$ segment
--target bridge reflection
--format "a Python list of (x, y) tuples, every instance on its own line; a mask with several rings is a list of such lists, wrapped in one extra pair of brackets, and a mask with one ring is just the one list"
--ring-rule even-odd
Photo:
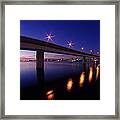
[[(99, 76), (100, 76), (100, 67), (98, 64), (97, 67), (95, 63), (84, 63), (86, 62), (82, 63), (82, 70), (79, 74), (79, 80), (71, 78), (66, 79), (65, 83), (66, 85), (62, 87), (65, 87), (64, 92), (66, 91), (70, 93), (70, 92), (74, 91), (74, 87), (78, 86), (78, 84), (81, 89), (82, 87), (81, 92), (85, 87), (89, 87), (87, 88), (91, 87), (91, 85), (95, 84), (95, 81), (97, 81)], [(37, 76), (39, 88), (40, 95), (40, 99), (49, 100), (57, 99), (56, 98), (57, 95), (56, 90), (54, 87), (47, 88), (44, 76), (44, 69), (43, 69), (36, 67)], [(54, 85), (54, 82), (53, 83)]]

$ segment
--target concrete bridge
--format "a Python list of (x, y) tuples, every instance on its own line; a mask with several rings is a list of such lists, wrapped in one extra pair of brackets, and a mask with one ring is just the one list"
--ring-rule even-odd
[(37, 64), (38, 62), (37, 67), (40, 68), (44, 68), (44, 52), (48, 52), (57, 53), (69, 55), (79, 56), (83, 57), (84, 62), (87, 57), (91, 58), (95, 59), (93, 58), (98, 58), (99, 60), (100, 56), (94, 54), (90, 54), (88, 53), (82, 52), (68, 48), (58, 45), (51, 43), (50, 43), (36, 39), (31, 38), (22, 36), (20, 36), (20, 49), (23, 50), (32, 50), (36, 51), (36, 60), (38, 61)]

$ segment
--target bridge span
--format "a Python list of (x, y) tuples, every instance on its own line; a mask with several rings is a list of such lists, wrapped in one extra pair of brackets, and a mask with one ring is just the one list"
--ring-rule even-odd
[(71, 49), (72, 48), (67, 48), (62, 46), (51, 43), (36, 39), (30, 38), (31, 37), (20, 36), (20, 49), (23, 50), (32, 50), (36, 51), (36, 59), (38, 62), (37, 68), (38, 67), (43, 68), (44, 64), (44, 52), (48, 52), (57, 53), (69, 55), (79, 56), (83, 57), (83, 59), (84, 61), (86, 57), (94, 58), (98, 58), (100, 57), (99, 55), (91, 54), (75, 50)]

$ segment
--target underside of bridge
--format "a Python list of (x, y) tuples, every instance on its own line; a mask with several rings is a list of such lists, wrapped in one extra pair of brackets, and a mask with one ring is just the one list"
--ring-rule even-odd
[[(40, 69), (44, 69), (44, 53), (46, 52), (39, 50), (37, 50), (36, 53), (36, 68)], [(93, 57), (88, 57), (82, 56), (82, 60), (84, 64), (85, 63), (91, 60), (92, 62), (97, 58)]]
[(62, 54), (71, 55), (78, 56), (82, 56), (97, 57), (98, 59), (99, 55), (92, 54), (83, 52), (69, 48), (68, 48), (58, 45), (51, 43), (46, 42), (41, 40), (30, 38), (21, 36), (20, 39), (20, 49), (25, 50), (31, 50), (38, 51), (38, 50), (46, 52), (58, 53)]

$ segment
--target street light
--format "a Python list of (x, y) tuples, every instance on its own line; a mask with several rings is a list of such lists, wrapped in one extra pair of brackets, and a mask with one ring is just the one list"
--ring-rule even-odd
[(93, 50), (90, 50), (91, 55), (93, 52)]
[(81, 50), (83, 51), (84, 49), (82, 46)]
[(73, 44), (75, 44), (71, 41), (67, 41), (68, 45), (69, 48), (73, 47)]
[(46, 37), (45, 37), (47, 40), (47, 42), (52, 41), (54, 37), (54, 35), (50, 33), (51, 34), (46, 34)]
[(99, 52), (96, 53), (99, 54)]

